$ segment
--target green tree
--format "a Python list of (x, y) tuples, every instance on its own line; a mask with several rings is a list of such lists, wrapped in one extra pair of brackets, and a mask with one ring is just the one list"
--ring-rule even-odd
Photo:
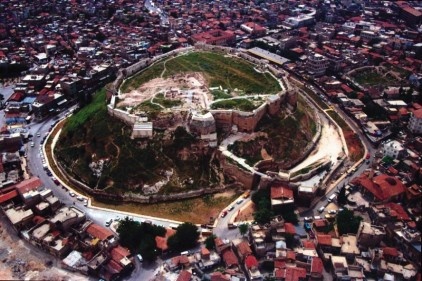
[(167, 242), (170, 249), (174, 251), (183, 251), (187, 249), (193, 248), (197, 243), (198, 238), (200, 233), (199, 232), (197, 226), (189, 222), (185, 222), (187, 223), (180, 224), (176, 230), (176, 232), (174, 235), (170, 236)]
[(358, 230), (360, 223), (361, 222), (363, 218), (359, 216), (355, 216), (352, 210), (344, 209), (343, 211), (339, 212), (336, 219), (337, 227), (338, 230), (340, 235), (347, 234), (356, 234)]
[(215, 248), (215, 239), (217, 237), (213, 234), (209, 236), (208, 236), (205, 241), (204, 244), (205, 242), (205, 247), (209, 250), (214, 250)]
[(298, 225), (298, 217), (296, 213), (292, 210), (287, 212), (286, 212), (282, 214), (283, 219), (287, 222), (289, 222), (296, 225), (297, 223)]
[(341, 205), (345, 205), (347, 203), (346, 190), (344, 186), (340, 189), (340, 190), (337, 200), (338, 204)]
[(243, 223), (238, 226), (240, 234), (243, 236), (248, 232), (249, 228), (249, 224), (245, 223)]
[(266, 208), (264, 209), (258, 209), (254, 214), (254, 219), (257, 223), (262, 224), (269, 223), (274, 214), (273, 213), (270, 209), (266, 209)]
[(140, 223), (136, 221), (130, 220), (129, 217), (126, 217), (122, 220), (121, 220), (117, 229), (117, 232), (119, 235), (120, 244), (125, 247), (129, 248), (132, 252), (136, 252), (139, 250), (140, 242), (141, 242)]
[(163, 227), (154, 225), (147, 223), (141, 223), (132, 220), (127, 217), (125, 217), (119, 224), (117, 231), (119, 235), (121, 245), (126, 247), (130, 249), (132, 253), (141, 253), (145, 260), (152, 261), (156, 259), (157, 255), (157, 251), (155, 241), (155, 236), (164, 236), (166, 231)]

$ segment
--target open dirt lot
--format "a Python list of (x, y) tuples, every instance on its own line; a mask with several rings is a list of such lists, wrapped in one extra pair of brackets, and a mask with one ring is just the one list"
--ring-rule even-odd
[(121, 101), (116, 105), (119, 107), (135, 107), (141, 103), (152, 99), (152, 102), (154, 102), (153, 98), (160, 93), (164, 94), (164, 97), (171, 100), (178, 100), (182, 101), (182, 107), (196, 109), (208, 108), (210, 102), (213, 98), (208, 89), (206, 81), (202, 73), (193, 72), (190, 73), (174, 75), (170, 78), (156, 78), (149, 81), (144, 84), (139, 88), (128, 93), (124, 93), (120, 95)]
[(62, 269), (58, 268), (58, 259), (26, 243), (18, 237), (5, 220), (4, 218), (0, 218), (0, 280), (48, 280), (52, 281), (73, 280), (80, 281), (85, 280), (89, 280), (88, 277), (66, 271)]

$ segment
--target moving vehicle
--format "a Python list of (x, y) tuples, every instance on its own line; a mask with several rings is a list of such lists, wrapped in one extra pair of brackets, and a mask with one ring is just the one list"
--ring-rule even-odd
[(143, 262), (143, 258), (140, 254), (136, 254), (138, 255), (136, 256), (140, 262)]
[(325, 207), (326, 206), (323, 206), (319, 208), (318, 211), (320, 213), (322, 213), (324, 211)]
[(232, 207), (231, 205), (228, 209), (228, 211), (232, 211), (234, 208), (233, 204)]

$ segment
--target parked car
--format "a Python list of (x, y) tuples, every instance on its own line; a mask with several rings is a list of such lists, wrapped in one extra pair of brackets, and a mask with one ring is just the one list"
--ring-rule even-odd
[(320, 213), (322, 213), (324, 211), (325, 207), (326, 206), (323, 206), (319, 208), (318, 211)]
[(234, 208), (233, 204), (232, 207), (231, 205), (228, 209), (228, 211), (232, 211)]
[(243, 198), (248, 198), (250, 195), (250, 191), (246, 191), (243, 195)]
[(227, 214), (228, 212), (227, 211), (223, 211), (221, 215), (221, 218), (224, 218)]
[(330, 210), (329, 209), (328, 214), (336, 214), (337, 212), (337, 210)]
[(35, 145), (36, 144), (32, 141), (30, 144), (31, 147), (34, 147)]
[(305, 217), (304, 220), (306, 222), (310, 222), (314, 219), (311, 217)]
[(69, 191), (69, 195), (72, 197), (75, 197), (76, 194), (75, 193), (71, 191), (70, 193)]
[(105, 223), (105, 226), (109, 227), (111, 224), (113, 220), (111, 219)]
[(137, 256), (137, 259), (141, 262), (143, 262), (143, 258), (139, 253)]
[(243, 199), (240, 199), (236, 201), (237, 204), (241, 204), (243, 201)]

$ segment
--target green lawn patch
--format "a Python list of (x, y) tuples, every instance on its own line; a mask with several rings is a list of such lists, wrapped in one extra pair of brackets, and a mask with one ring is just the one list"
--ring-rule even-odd
[(260, 104), (258, 105), (254, 104), (254, 103), (247, 99), (231, 99), (229, 100), (224, 100), (218, 101), (214, 103), (211, 105), (211, 109), (235, 109), (243, 111), (251, 111), (257, 108)]
[(165, 77), (170, 77), (176, 74), (187, 72), (202, 72), (208, 81), (210, 87), (222, 87), (231, 91), (238, 89), (247, 94), (253, 93), (272, 94), (276, 93), (281, 90), (277, 81), (269, 74), (256, 72), (253, 65), (245, 60), (233, 57), (228, 57), (219, 53), (205, 52), (191, 52), (191, 53), (173, 58), (168, 59), (165, 65), (165, 69), (164, 73), (164, 62), (158, 63), (141, 72), (140, 74), (129, 79), (123, 84), (121, 88), (122, 92), (126, 92), (137, 88), (144, 83), (154, 78), (158, 77), (163, 73)]

